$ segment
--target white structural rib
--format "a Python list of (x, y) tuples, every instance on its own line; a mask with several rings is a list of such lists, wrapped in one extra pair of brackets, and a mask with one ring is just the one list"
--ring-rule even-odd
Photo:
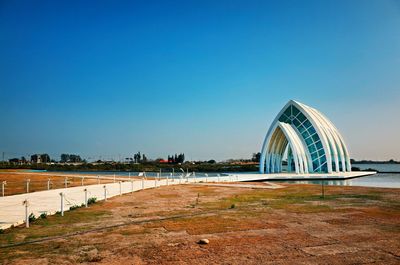
[[(273, 173), (282, 172), (282, 164), (283, 156), (286, 149), (290, 155), (288, 162), (288, 170), (290, 170), (293, 161), (296, 173), (308, 173), (314, 171), (321, 171), (327, 173), (345, 171), (351, 171), (351, 167), (349, 153), (342, 136), (330, 120), (317, 110), (299, 102), (291, 100), (284, 107), (277, 115), (269, 129), (266, 136), (261, 150), (260, 163), (260, 173)], [(294, 107), (299, 110), (310, 123), (308, 130), (312, 127), (315, 132), (319, 137), (315, 140), (311, 136), (305, 139), (296, 126), (292, 122), (295, 118), (293, 112)], [(310, 146), (317, 146), (320, 140), (324, 152), (320, 155), (321, 150), (318, 150), (318, 157), (312, 160), (312, 155), (309, 150)], [(290, 118), (286, 112), (290, 107)], [(284, 121), (279, 121), (282, 116)], [(309, 141), (308, 147), (306, 141)], [(310, 144), (310, 140), (314, 141)], [(314, 155), (317, 152), (313, 151)]]

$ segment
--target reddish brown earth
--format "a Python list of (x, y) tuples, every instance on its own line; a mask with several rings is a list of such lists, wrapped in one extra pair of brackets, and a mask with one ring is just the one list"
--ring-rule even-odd
[[(47, 190), (47, 183), (49, 178), (51, 182), (50, 189), (65, 188), (65, 177), (58, 173), (57, 174), (47, 173), (36, 173), (17, 171), (2, 171), (0, 175), (0, 184), (4, 181), (8, 182), (5, 187), (5, 196), (6, 196), (24, 193), (26, 192), (26, 183), (28, 179), (30, 180), (29, 187), (29, 192), (33, 192), (38, 191)], [(80, 176), (73, 177), (71, 176), (67, 176), (67, 187), (73, 187), (82, 185), (81, 178)], [(84, 178), (84, 185), (98, 184), (97, 179), (93, 178)], [(113, 180), (107, 179), (100, 179), (100, 183), (108, 183), (113, 182)], [(0, 197), (1, 195), (1, 189), (0, 191)]]
[[(400, 264), (400, 193), (398, 189), (387, 189), (352, 187), (326, 187), (325, 199), (320, 197), (320, 187), (311, 185), (288, 185), (284, 188), (275, 190), (186, 185), (180, 185), (142, 191), (112, 199), (107, 202), (96, 203), (89, 208), (66, 212), (65, 216), (52, 216), (34, 222), (30, 229), (18, 227), (3, 232), (0, 236), (0, 263), (5, 264), (75, 264), (79, 263), (118, 264)], [(209, 239), (209, 244), (201, 245), (196, 242), (203, 238)], [(46, 241), (31, 243), (44, 237)], [(18, 246), (11, 246), (16, 243), (24, 243)], [(82, 232), (78, 235), (71, 235), (75, 232)]]

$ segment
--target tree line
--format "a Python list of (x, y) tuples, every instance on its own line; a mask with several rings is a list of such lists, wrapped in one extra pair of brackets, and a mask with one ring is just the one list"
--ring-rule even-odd
[(168, 163), (171, 164), (180, 164), (184, 162), (185, 161), (185, 157), (184, 153), (180, 153), (179, 155), (175, 154), (175, 155), (168, 156)]

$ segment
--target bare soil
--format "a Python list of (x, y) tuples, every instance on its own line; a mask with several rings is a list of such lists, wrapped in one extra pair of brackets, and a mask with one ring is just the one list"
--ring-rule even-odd
[[(34, 221), (30, 229), (19, 227), (6, 230), (0, 236), (0, 263), (5, 264), (205, 264), (400, 264), (400, 193), (398, 189), (388, 189), (353, 187), (325, 187), (325, 198), (321, 197), (320, 186), (308, 185), (288, 185), (284, 188), (274, 190), (231, 187), (180, 185), (141, 191), (94, 204), (89, 207), (66, 212), (64, 217), (52, 216)], [(199, 239), (209, 239), (209, 244), (198, 244)]]
[[(32, 192), (46, 190), (48, 189), (48, 181), (50, 178), (50, 189), (65, 188), (65, 178), (67, 178), (67, 187), (73, 187), (82, 185), (82, 177), (78, 176), (74, 177), (70, 176), (64, 176), (59, 173), (36, 173), (19, 171), (13, 170), (15, 171), (2, 171), (0, 175), (0, 186), (3, 181), (6, 181), (5, 190), (5, 196), (26, 193), (27, 191), (27, 182), (29, 179), (29, 192)], [(83, 183), (85, 185), (98, 184), (98, 181), (95, 177), (91, 178), (85, 177)], [(100, 179), (100, 184), (106, 183), (110, 183), (114, 181), (110, 179)], [(1, 191), (0, 189), (0, 196), (2, 196)]]

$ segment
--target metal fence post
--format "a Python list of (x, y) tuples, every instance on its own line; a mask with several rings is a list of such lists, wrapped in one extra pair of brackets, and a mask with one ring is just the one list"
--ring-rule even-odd
[(66, 189), (68, 187), (67, 180), (68, 182), (67, 177), (65, 177), (65, 182), (64, 180), (65, 184), (64, 182), (65, 186)]
[(25, 180), (27, 181), (26, 184), (26, 193), (29, 193), (29, 191), (30, 179)]
[(50, 190), (50, 179), (48, 179), (47, 184), (47, 190)]
[(104, 190), (104, 200), (107, 201), (107, 190), (106, 185), (103, 186)]
[(25, 205), (25, 218), (26, 228), (29, 228), (29, 221), (28, 208), (29, 204), (28, 199), (25, 199), (23, 202), (24, 207)]
[(144, 190), (144, 178), (142, 178), (142, 190)]
[(84, 177), (82, 177), (81, 180), (81, 186), (85, 185), (84, 184)]
[(59, 194), (61, 198), (61, 204), (60, 208), (61, 212), (61, 216), (64, 216), (64, 196), (63, 192), (60, 192)]
[(5, 195), (5, 185), (7, 184), (6, 181), (2, 181), (2, 197), (6, 196)]
[(119, 181), (119, 194), (121, 197), (122, 193), (122, 183), (123, 182)]
[(133, 194), (134, 190), (133, 179), (132, 181), (131, 179), (131, 191)]
[(85, 207), (88, 207), (88, 203), (87, 192), (88, 192), (87, 188), (84, 189), (85, 197)]
[(97, 176), (98, 184), (100, 184), (100, 176)]

